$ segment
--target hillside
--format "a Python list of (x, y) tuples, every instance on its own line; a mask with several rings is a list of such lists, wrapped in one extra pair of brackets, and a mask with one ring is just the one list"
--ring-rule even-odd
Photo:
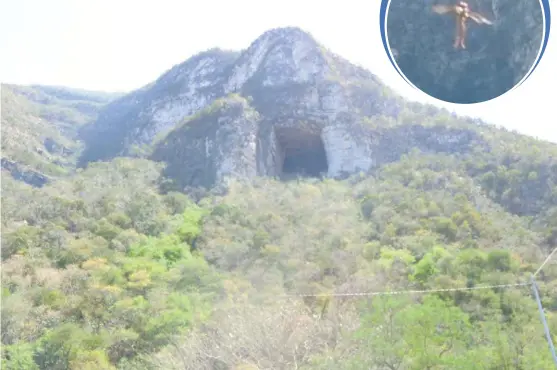
[[(210, 369), (217, 365), (231, 369), (246, 363), (254, 368), (303, 369), (362, 368), (394, 361), (406, 369), (421, 369), (424, 363), (452, 369), (450, 363), (459, 362), (466, 369), (477, 369), (478, 357), (488, 369), (515, 361), (520, 369), (550, 369), (551, 363), (530, 288), (493, 289), (422, 296), (376, 297), (371, 301), (357, 297), (320, 300), (279, 297), (285, 293), (340, 293), (414, 289), (470, 287), (488, 284), (515, 284), (526, 280), (554, 244), (557, 225), (534, 228), (529, 219), (511, 215), (491, 199), (452, 157), (415, 153), (382, 169), (375, 177), (354, 177), (343, 181), (296, 180), (289, 182), (261, 179), (252, 184), (232, 183), (226, 195), (204, 194), (197, 205), (181, 193), (158, 194), (160, 166), (145, 160), (117, 159), (110, 163), (94, 165), (74, 177), (36, 190), (13, 180), (3, 181), (3, 212), (2, 315), (4, 361), (13, 369), (81, 369), (90, 366), (106, 369)], [(538, 279), (553, 332), (557, 329), (553, 313), (557, 271), (554, 264), (546, 267)], [(424, 340), (427, 335), (431, 340), (422, 353), (404, 357), (403, 353)], [(465, 332), (435, 332), (435, 325), (463, 325)], [(386, 309), (393, 306), (393, 328), (384, 328)], [(425, 322), (408, 319), (407, 315), (424, 317)], [(454, 343), (452, 350), (443, 349), (448, 340)]]
[(77, 133), (79, 127), (94, 120), (100, 108), (118, 95), (112, 94), (49, 86), (23, 86), (2, 84), (1, 93), (2, 116), (1, 120), (2, 138), (2, 168), (17, 178), (37, 186), (43, 185), (49, 178), (65, 174), (75, 167), (75, 163), (82, 145), (78, 140)]
[[(553, 365), (529, 284), (530, 277), (557, 243), (557, 146), (394, 96), (375, 76), (332, 54), (298, 29), (278, 29), (265, 34), (240, 54), (215, 49), (173, 68), (154, 83), (104, 105), (91, 125), (75, 124), (87, 144), (79, 170), (37, 188), (3, 175), (2, 181), (2, 369), (189, 369), (194, 370), (319, 369), (464, 369), (552, 369)], [(557, 265), (550, 261), (536, 277), (552, 335), (557, 333)], [(191, 100), (201, 89), (214, 100)], [(428, 293), (379, 294), (379, 292), (436, 290)], [(306, 61), (297, 71), (287, 67), (298, 59)], [(218, 84), (206, 85), (214, 72), (221, 76)], [(107, 138), (106, 154), (102, 154), (101, 133)], [(204, 59), (208, 54), (213, 63), (225, 60), (218, 68)], [(290, 57), (303, 50), (307, 59)]]

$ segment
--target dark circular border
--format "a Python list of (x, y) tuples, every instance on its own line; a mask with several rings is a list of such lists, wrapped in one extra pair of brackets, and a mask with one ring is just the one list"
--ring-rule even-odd
[[(419, 90), (416, 86), (409, 81), (399, 68), (394, 59), (388, 43), (386, 27), (386, 23), (388, 10), (391, 0), (381, 0), (380, 15), (380, 30), (383, 46), (392, 65), (402, 78), (411, 86)], [(527, 74), (523, 78), (523, 79), (507, 92), (512, 91), (523, 83), (533, 72), (539, 63), (545, 51), (549, 39), (551, 19), (550, 16), (550, 9), (549, 0), (539, 0), (542, 7), (542, 12), (544, 19), (544, 23), (545, 25), (542, 45), (537, 59)]]

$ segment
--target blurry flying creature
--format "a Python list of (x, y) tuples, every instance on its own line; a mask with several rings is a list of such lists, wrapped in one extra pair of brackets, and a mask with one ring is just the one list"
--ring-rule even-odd
[(447, 14), (452, 13), (456, 15), (456, 33), (455, 37), (454, 48), (459, 49), (457, 48), (466, 49), (465, 42), (467, 28), (466, 22), (470, 19), (479, 24), (483, 24), (492, 25), (493, 23), (480, 14), (472, 11), (470, 11), (468, 3), (464, 1), (459, 1), (454, 5), (435, 5), (431, 8), (435, 13), (442, 14)]

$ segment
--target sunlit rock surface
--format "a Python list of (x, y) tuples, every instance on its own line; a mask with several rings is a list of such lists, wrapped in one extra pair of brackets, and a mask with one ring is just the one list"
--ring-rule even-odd
[(196, 56), (169, 71), (155, 82), (112, 103), (84, 135), (88, 145), (81, 163), (132, 153), (134, 147), (151, 144), (150, 158), (167, 163), (166, 174), (182, 186), (199, 186), (210, 187), (232, 177), (248, 179), (258, 176), (286, 178), (299, 176), (342, 177), (355, 173), (371, 171), (382, 164), (395, 160), (415, 147), (436, 151), (464, 151), (475, 138), (472, 134), (452, 129), (429, 128), (409, 125), (402, 127), (385, 125), (379, 122), (397, 120), (403, 106), (402, 100), (371, 73), (350, 63), (329, 51), (308, 34), (297, 28), (281, 28), (267, 31), (241, 53), (224, 52), (216, 49)]

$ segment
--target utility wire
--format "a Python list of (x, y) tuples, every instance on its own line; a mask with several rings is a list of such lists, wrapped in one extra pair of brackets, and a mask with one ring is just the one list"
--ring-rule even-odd
[(553, 358), (557, 366), (557, 357), (550, 332), (546, 321), (544, 312), (534, 278), (543, 268), (557, 250), (557, 246), (547, 257), (531, 277), (531, 283), (525, 283), (505, 284), (497, 285), (481, 285), (473, 287), (448, 288), (440, 289), (414, 290), (385, 291), (379, 292), (344, 293), (318, 294), (301, 294), (283, 295), (278, 297), (340, 297), (363, 296), (399, 295), (408, 294), (422, 294), (442, 292), (446, 292), (467, 291), (484, 289), (507, 288), (525, 286), (531, 286), (533, 289), (540, 313), (541, 319), (544, 326), (545, 333)]
[(555, 252), (557, 251), (557, 247), (553, 249), (553, 251), (549, 254), (545, 260), (541, 265), (536, 271), (533, 275), (535, 277), (542, 269), (545, 265), (550, 259)]
[(279, 296), (280, 297), (333, 297), (366, 296), (392, 295), (407, 294), (422, 294), (442, 292), (468, 291), (473, 290), (487, 289), (504, 288), (524, 286), (530, 286), (532, 283), (517, 283), (513, 284), (489, 285), (483, 285), (472, 287), (448, 288), (438, 289), (416, 290), (383, 291), (375, 292), (346, 293), (334, 293), (326, 294), (328, 293), (316, 294), (290, 294)]
[[(524, 286), (531, 286), (532, 282), (528, 283), (503, 284), (499, 285), (482, 285), (471, 287), (449, 288), (438, 289), (416, 290), (383, 291), (375, 292), (336, 293), (306, 294), (288, 294), (279, 296), (276, 298), (290, 298), (297, 297), (301, 298), (306, 297), (341, 297), (364, 296), (396, 295), (407, 294), (421, 294), (445, 292), (467, 291), (474, 290), (517, 287)], [(547, 257), (533, 275), (534, 278), (543, 268), (551, 258), (553, 254), (557, 251), (557, 246)]]

